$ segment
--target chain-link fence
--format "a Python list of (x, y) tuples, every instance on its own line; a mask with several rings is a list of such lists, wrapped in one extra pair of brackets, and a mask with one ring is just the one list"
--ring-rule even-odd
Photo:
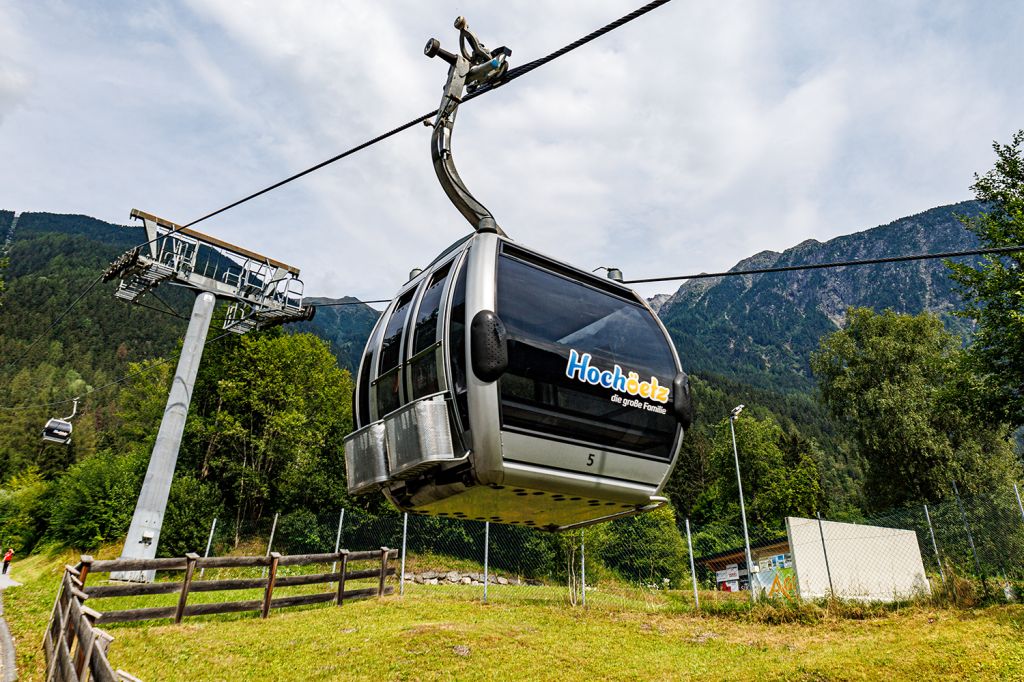
[(211, 554), (242, 548), (247, 554), (275, 551), (292, 554), (371, 549), (383, 546), (400, 549), (398, 593), (419, 598), (457, 598), (494, 602), (543, 603), (638, 609), (673, 609), (724, 601), (741, 603), (764, 598), (796, 600), (833, 597), (866, 601), (889, 601), (946, 595), (958, 603), (972, 603), (982, 598), (1016, 598), (1024, 587), (1024, 506), (1020, 505), (1018, 485), (984, 494), (962, 495), (951, 487), (949, 498), (940, 504), (910, 506), (863, 518), (843, 519), (789, 517), (773, 528), (750, 526), (746, 541), (740, 522), (709, 522), (691, 528), (688, 519), (676, 519), (669, 508), (557, 535), (525, 527), (385, 511), (375, 514), (356, 508), (266, 516), (256, 523), (221, 520), (211, 535)]

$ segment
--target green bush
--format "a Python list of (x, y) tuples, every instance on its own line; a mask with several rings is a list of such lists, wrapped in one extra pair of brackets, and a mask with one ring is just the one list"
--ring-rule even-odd
[(677, 527), (673, 510), (667, 506), (652, 512), (617, 520), (604, 525), (599, 533), (588, 533), (588, 556), (596, 556), (602, 564), (628, 580), (650, 585), (663, 586), (666, 579), (671, 587), (679, 587), (687, 577), (688, 558), (685, 543)]
[(496, 569), (503, 570), (528, 578), (564, 578), (566, 574), (566, 565), (565, 556), (560, 545), (562, 539), (570, 535), (578, 539), (578, 532), (561, 536), (553, 534), (542, 534), (534, 529), (518, 526), (491, 524), (490, 529), (491, 544), (489, 557), (491, 565)]
[(289, 554), (320, 553), (330, 552), (333, 548), (334, 538), (329, 530), (319, 521), (314, 513), (306, 509), (298, 509), (282, 516), (279, 520), (275, 534), (274, 550)]
[(141, 452), (119, 455), (105, 449), (76, 464), (57, 480), (50, 510), (50, 526), (47, 532), (47, 537), (60, 543), (80, 550), (92, 550), (104, 543), (120, 539), (127, 532), (134, 510), (149, 454)]
[(31, 552), (45, 531), (48, 521), (48, 506), (53, 490), (52, 485), (43, 479), (38, 470), (33, 467), (17, 475), (13, 476), (4, 487), (0, 489), (0, 521), (2, 549), (13, 548), (17, 554), (23, 555)]
[(202, 482), (187, 474), (176, 475), (172, 484), (159, 540), (159, 555), (164, 556), (182, 556), (189, 552), (204, 553), (211, 523), (214, 518), (222, 514), (222, 503), (218, 487), (212, 483)]

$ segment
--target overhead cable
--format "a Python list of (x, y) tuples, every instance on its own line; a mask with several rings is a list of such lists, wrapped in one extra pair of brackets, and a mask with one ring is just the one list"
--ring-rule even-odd
[(336, 307), (354, 305), (363, 305), (385, 303), (390, 303), (391, 299), (379, 299), (381, 300), (359, 301), (340, 302), (320, 304), (311, 304), (314, 308), (329, 307)]
[[(436, 115), (439, 110), (435, 109), (308, 168), (200, 217), (173, 230), (159, 237), (163, 238), (183, 229), (188, 228), (249, 201), (300, 178), (415, 126), (428, 121)], [(671, 1), (672, 0), (655, 0), (546, 56), (509, 70), (501, 80), (492, 85), (480, 88), (464, 97), (463, 102), (473, 99), (502, 86), (625, 24)], [(141, 247), (152, 242), (144, 242)]]
[(558, 50), (538, 59), (508, 70), (503, 78), (491, 85), (483, 86), (462, 98), (463, 103), (500, 87), (562, 56), (567, 53), (600, 37), (666, 4), (672, 0), (655, 0), (604, 26)]
[(828, 262), (824, 263), (784, 266), (765, 268), (738, 270), (714, 273), (707, 273), (623, 280), (624, 284), (648, 283), (680, 280), (701, 279), (796, 271), (868, 265), (934, 259), (963, 257), (977, 255), (1006, 254), (1024, 252), (1024, 245), (1001, 247), (929, 254), (920, 254), (890, 257)]

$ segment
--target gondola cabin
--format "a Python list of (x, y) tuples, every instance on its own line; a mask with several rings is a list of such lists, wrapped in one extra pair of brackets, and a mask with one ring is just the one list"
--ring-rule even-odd
[(71, 422), (60, 419), (53, 418), (48, 420), (43, 429), (42, 434), (43, 441), (65, 444), (70, 443), (73, 428)]
[(425, 55), (442, 59), (451, 66), (431, 138), (433, 166), (444, 191), (475, 232), (452, 246), (401, 288), (372, 331), (358, 371), (355, 401), (356, 431), (344, 441), (349, 491), (356, 494), (380, 490), (405, 511), (560, 530), (653, 509), (666, 501), (659, 495), (673, 468), (683, 433), (692, 418), (689, 385), (667, 332), (644, 300), (628, 288), (525, 248), (509, 240), (492, 215), (469, 191), (455, 168), (451, 146), (455, 115), (465, 90), (498, 84), (505, 75), (511, 51), (504, 46), (488, 51), (459, 16), (459, 52), (446, 52), (435, 38), (426, 43)]
[(43, 440), (47, 442), (52, 442), (60, 444), (69, 444), (71, 439), (73, 428), (71, 421), (77, 414), (77, 409), (80, 399), (77, 397), (72, 399), (73, 405), (72, 414), (62, 419), (54, 418), (49, 419), (44, 426), (42, 433)]
[(372, 333), (359, 368), (355, 403), (356, 431), (345, 441), (349, 491), (362, 494), (380, 488), (403, 511), (559, 529), (655, 506), (672, 468), (691, 409), (688, 383), (666, 330), (641, 297), (617, 282), (587, 273), (522, 247), (494, 233), (476, 233), (457, 243), (402, 288)]

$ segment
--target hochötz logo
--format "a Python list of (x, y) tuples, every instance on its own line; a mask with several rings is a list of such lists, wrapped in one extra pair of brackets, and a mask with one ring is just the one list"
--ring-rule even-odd
[(656, 376), (651, 376), (650, 381), (639, 381), (639, 373), (631, 371), (625, 374), (619, 365), (615, 364), (612, 370), (602, 370), (590, 364), (592, 357), (589, 353), (579, 354), (575, 349), (571, 349), (566, 371), (566, 375), (571, 379), (576, 379), (589, 384), (613, 389), (620, 392), (661, 403), (668, 403), (670, 391), (669, 387), (660, 385)]

